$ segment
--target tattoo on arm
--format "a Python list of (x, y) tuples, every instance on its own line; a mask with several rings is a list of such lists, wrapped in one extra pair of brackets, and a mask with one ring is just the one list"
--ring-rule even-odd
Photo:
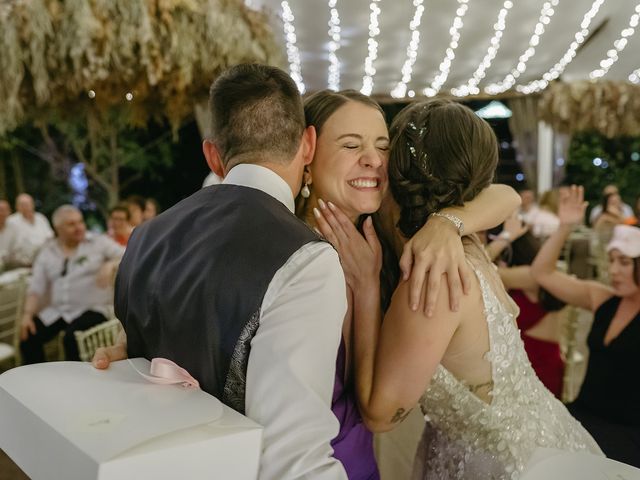
[(408, 411), (403, 408), (399, 408), (393, 416), (391, 420), (391, 423), (399, 423), (403, 421), (410, 413), (413, 409), (409, 409)]

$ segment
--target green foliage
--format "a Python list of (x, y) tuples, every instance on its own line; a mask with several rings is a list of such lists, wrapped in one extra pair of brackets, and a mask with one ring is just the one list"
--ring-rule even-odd
[(88, 203), (96, 205), (102, 217), (117, 200), (121, 191), (140, 179), (154, 180), (158, 176), (155, 172), (164, 170), (173, 164), (172, 131), (166, 123), (161, 125), (150, 124), (148, 129), (135, 128), (124, 125), (115, 117), (99, 122), (85, 121), (81, 118), (56, 121), (55, 125), (25, 126), (4, 137), (0, 137), (0, 165), (4, 170), (4, 187), (0, 195), (13, 200), (22, 190), (31, 193), (38, 202), (41, 210), (48, 214), (62, 203), (71, 203), (73, 195), (68, 180), (71, 168), (77, 162), (84, 163), (89, 182)]
[[(566, 182), (584, 185), (585, 189), (585, 195), (591, 206), (601, 202), (603, 188), (609, 184), (616, 184), (624, 201), (632, 205), (640, 194), (640, 137), (621, 137), (609, 139), (597, 133), (589, 132), (582, 132), (574, 134), (569, 149), (569, 157), (566, 170)], [(602, 162), (600, 166), (594, 165), (594, 160), (599, 158)]]

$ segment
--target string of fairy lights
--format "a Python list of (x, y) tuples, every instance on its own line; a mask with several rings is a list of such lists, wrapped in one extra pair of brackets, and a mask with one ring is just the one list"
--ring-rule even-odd
[(469, 7), (468, 0), (458, 0), (458, 7), (452, 25), (449, 31), (450, 35), (450, 42), (445, 52), (445, 56), (439, 66), (439, 71), (430, 85), (423, 90), (423, 94), (430, 97), (437, 94), (446, 81), (449, 75), (452, 63), (455, 58), (455, 51), (458, 47), (461, 34), (460, 31), (464, 24), (463, 19)]
[(513, 87), (518, 79), (527, 69), (527, 64), (536, 53), (536, 48), (546, 30), (545, 26), (549, 25), (555, 12), (554, 7), (558, 6), (560, 0), (551, 0), (544, 3), (540, 12), (539, 19), (529, 40), (527, 49), (521, 54), (515, 67), (511, 68), (510, 73), (505, 76), (503, 80), (489, 85), (484, 88), (485, 93), (493, 95), (505, 92)]
[(425, 10), (422, 0), (414, 0), (413, 4), (415, 8), (414, 14), (409, 24), (409, 29), (411, 33), (411, 39), (406, 50), (406, 58), (401, 70), (402, 78), (396, 85), (391, 92), (391, 96), (395, 98), (401, 98), (408, 94), (409, 97), (413, 97), (416, 93), (412, 90), (407, 93), (407, 85), (411, 82), (413, 73), (413, 67), (417, 58), (417, 54), (420, 43), (420, 32), (419, 28), (421, 23), (422, 16)]
[(330, 13), (330, 18), (328, 24), (329, 28), (328, 32), (329, 38), (329, 61), (330, 63), (328, 73), (328, 87), (333, 90), (340, 90), (340, 62), (338, 58), (337, 53), (340, 48), (341, 38), (340, 18), (337, 8), (337, 0), (329, 0), (328, 4)]
[(363, 77), (361, 92), (366, 95), (370, 95), (372, 93), (374, 84), (374, 78), (376, 71), (374, 64), (378, 55), (378, 43), (377, 38), (380, 33), (380, 29), (378, 20), (381, 10), (379, 6), (380, 0), (372, 0), (370, 4), (369, 29), (368, 27), (369, 35), (367, 45), (368, 54), (364, 63), (364, 68), (365, 74)]
[(550, 82), (558, 78), (573, 60), (579, 47), (588, 37), (590, 33), (590, 27), (593, 20), (606, 0), (595, 0), (588, 11), (586, 12), (580, 25), (580, 29), (575, 33), (574, 38), (569, 47), (557, 63), (541, 76), (543, 77), (532, 81), (525, 85), (516, 85), (515, 90), (521, 93), (528, 94), (540, 91), (546, 88)]
[(640, 2), (635, 7), (634, 12), (629, 19), (628, 28), (623, 29), (618, 39), (613, 44), (614, 48), (607, 50), (607, 57), (601, 60), (599, 66), (601, 67), (591, 71), (589, 75), (592, 80), (604, 77), (608, 73), (610, 69), (619, 59), (619, 53), (623, 51), (628, 43), (628, 41), (634, 34), (640, 20)]
[(491, 65), (501, 46), (501, 41), (506, 25), (507, 16), (510, 10), (513, 6), (512, 0), (505, 0), (502, 7), (499, 12), (497, 19), (493, 26), (494, 33), (490, 41), (490, 44), (484, 57), (465, 85), (460, 86), (451, 90), (451, 93), (458, 97), (470, 95), (474, 95), (480, 93), (478, 86), (481, 80), (485, 77), (486, 71)]
[(299, 50), (297, 46), (297, 38), (294, 25), (295, 19), (293, 12), (288, 1), (284, 0), (281, 3), (281, 9), (285, 40), (286, 46), (287, 58), (289, 65), (289, 71), (292, 78), (298, 87), (299, 91), (303, 94), (306, 90), (301, 71), (301, 62)]
[[(535, 25), (529, 37), (528, 44), (501, 80), (481, 85), (500, 50), (507, 26), (507, 20), (515, 2), (511, 0), (504, 0), (493, 25), (493, 32), (484, 56), (467, 81), (449, 90), (451, 94), (461, 97), (483, 93), (494, 95), (513, 90), (525, 94), (541, 91), (561, 75), (576, 57), (578, 50), (592, 32), (594, 20), (607, 0), (593, 0), (566, 50), (559, 60), (539, 77), (523, 83), (519, 82), (527, 71), (530, 63), (540, 49), (540, 44), (553, 19), (561, 0), (544, 0)], [(449, 42), (435, 75), (418, 89), (416, 83), (421, 83), (414, 74), (414, 69), (420, 53), (421, 41), (421, 26), (433, 0), (412, 0), (413, 13), (408, 24), (408, 37), (400, 79), (392, 84), (389, 93), (393, 98), (415, 97), (417, 91), (428, 97), (436, 96), (447, 83), (465, 27), (464, 19), (470, 7), (472, 0), (457, 0), (455, 15), (449, 29)], [(325, 48), (328, 64), (327, 87), (335, 91), (341, 89), (341, 48), (359, 41), (349, 34), (345, 39), (339, 9), (342, 3), (337, 0), (327, 0), (328, 18), (328, 41)], [(370, 95), (374, 92), (381, 31), (380, 23), (383, 0), (369, 0), (368, 31), (361, 89), (362, 94)], [(306, 88), (302, 73), (301, 56), (296, 32), (294, 8), (301, 11), (305, 6), (298, 0), (283, 0), (280, 4), (280, 12), (290, 74), (303, 94)], [(628, 23), (596, 68), (589, 73), (590, 79), (595, 80), (605, 77), (628, 45), (640, 22), (640, 3), (637, 3)], [(628, 75), (629, 82), (640, 84), (640, 67)], [(475, 9), (482, 6), (480, 2), (476, 2)], [(394, 38), (400, 37), (394, 31)], [(385, 6), (389, 0), (384, 0)]]

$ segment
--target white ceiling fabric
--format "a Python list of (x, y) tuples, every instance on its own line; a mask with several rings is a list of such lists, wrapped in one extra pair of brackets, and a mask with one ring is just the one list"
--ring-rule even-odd
[[(382, 96), (400, 96), (404, 89), (398, 86), (405, 72), (407, 96), (411, 90), (421, 96), (426, 87), (440, 87), (443, 94), (454, 90), (462, 95), (477, 84), (480, 93), (498, 93), (500, 89), (486, 90), (487, 85), (502, 81), (516, 68), (521, 57), (527, 67), (514, 84), (521, 86), (542, 78), (565, 54), (580, 31), (585, 13), (598, 11), (591, 20), (588, 30), (594, 36), (587, 40), (559, 77), (565, 81), (591, 78), (589, 73), (603, 69), (595, 74), (606, 80), (628, 80), (631, 73), (640, 67), (640, 29), (637, 25), (640, 14), (640, 1), (634, 0), (349, 0), (246, 0), (250, 6), (267, 9), (273, 12), (274, 30), (282, 39), (285, 49), (285, 37), (282, 20), (282, 4), (289, 8), (294, 20), (290, 22), (295, 31), (295, 46), (299, 55), (299, 74), (307, 92), (330, 87), (329, 74), (333, 67), (332, 87), (362, 89), (365, 75), (365, 59), (369, 56), (370, 90), (372, 94)], [(527, 50), (538, 23), (545, 27), (533, 54)], [(370, 44), (371, 5), (379, 30), (373, 29)], [(415, 60), (407, 56), (412, 37), (414, 41)], [(329, 27), (339, 42), (330, 45)], [(454, 58), (449, 54), (450, 66), (446, 60), (448, 46), (454, 52)], [(411, 34), (410, 22), (420, 35), (417, 45), (417, 33)], [(331, 6), (335, 9), (330, 26)], [(545, 4), (554, 10), (550, 16)], [(418, 5), (424, 7), (423, 11), (416, 11)], [(593, 34), (605, 22), (604, 26)]]

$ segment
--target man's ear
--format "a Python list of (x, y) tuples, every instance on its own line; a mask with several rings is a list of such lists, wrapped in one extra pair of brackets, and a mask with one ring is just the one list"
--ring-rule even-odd
[(204, 140), (202, 146), (204, 155), (210, 170), (221, 178), (225, 178), (225, 171), (219, 149), (215, 143), (210, 140)]
[(309, 165), (312, 161), (315, 153), (316, 145), (316, 131), (314, 126), (310, 126), (305, 128), (302, 139), (302, 150), (304, 162), (302, 163), (305, 165)]

